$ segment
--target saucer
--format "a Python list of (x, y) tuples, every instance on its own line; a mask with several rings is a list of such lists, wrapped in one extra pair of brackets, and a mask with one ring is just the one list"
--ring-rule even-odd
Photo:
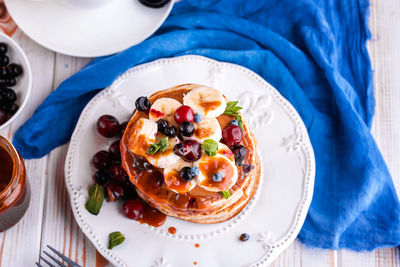
[(56, 0), (4, 0), (10, 14), (17, 25), (23, 31), (31, 38), (38, 43), (47, 48), (63, 54), (82, 57), (95, 57), (113, 54), (121, 51), (144, 40), (156, 31), (166, 19), (172, 8), (174, 1), (171, 1), (162, 8), (151, 8), (143, 5), (137, 0), (114, 0), (109, 4), (93, 9), (81, 9), (70, 7)]

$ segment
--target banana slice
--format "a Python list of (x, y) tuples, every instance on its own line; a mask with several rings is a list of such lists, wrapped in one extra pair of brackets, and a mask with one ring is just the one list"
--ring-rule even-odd
[(187, 162), (181, 159), (179, 159), (176, 163), (169, 166), (165, 168), (163, 173), (164, 175), (164, 181), (168, 189), (177, 193), (182, 194), (183, 194), (191, 190), (196, 186), (196, 182), (194, 179), (188, 182), (186, 182), (180, 178), (179, 171), (184, 167), (192, 167), (194, 163), (190, 162)]
[[(145, 155), (145, 156), (149, 163), (156, 167), (161, 168), (166, 168), (171, 165), (175, 164), (180, 158), (178, 155), (174, 154), (173, 150), (175, 145), (179, 142), (179, 139), (176, 137), (172, 138), (168, 138), (168, 142), (169, 140), (167, 149), (163, 152), (158, 152), (152, 155)], [(158, 135), (155, 141), (157, 143), (160, 139), (166, 137), (162, 134)]]
[(193, 109), (195, 113), (199, 113), (203, 117), (211, 118), (216, 117), (222, 114), (225, 110), (226, 106), (226, 102), (222, 94), (217, 90), (212, 88), (206, 87), (200, 87), (189, 92), (183, 99), (184, 105), (188, 105)]
[(154, 143), (156, 139), (157, 131), (157, 123), (148, 119), (142, 118), (137, 121), (133, 127), (134, 128), (133, 135), (129, 136), (128, 145), (128, 149), (132, 152), (138, 155), (142, 156), (146, 156), (146, 151), (150, 144)]
[(222, 131), (219, 123), (217, 119), (215, 118), (206, 118), (208, 119), (204, 119), (198, 123), (195, 123), (195, 130), (193, 136), (189, 137), (183, 137), (186, 139), (192, 139), (197, 141), (202, 144), (204, 140), (208, 139), (212, 139), (218, 142), (221, 140), (222, 136)]
[[(198, 185), (206, 190), (215, 192), (228, 190), (236, 183), (238, 176), (238, 172), (235, 163), (228, 158), (220, 154), (216, 154), (218, 155), (212, 157), (205, 155), (201, 157), (199, 161), (195, 162), (195, 164), (199, 169), (199, 175), (195, 178)], [(214, 181), (213, 176), (218, 173), (220, 177), (220, 181)]]
[(172, 125), (177, 126), (176, 121), (175, 123), (174, 116), (175, 110), (181, 106), (182, 104), (176, 100), (171, 98), (158, 98), (152, 105), (149, 112), (149, 119), (156, 122), (160, 119), (164, 119), (168, 121), (170, 125)]

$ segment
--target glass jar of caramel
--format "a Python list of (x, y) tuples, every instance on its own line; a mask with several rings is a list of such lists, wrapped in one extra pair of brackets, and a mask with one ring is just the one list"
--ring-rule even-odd
[(24, 215), (29, 206), (31, 194), (29, 184), (26, 176), (26, 172), (24, 162), (19, 154), (9, 141), (7, 141), (4, 137), (0, 136), (0, 232), (4, 231), (16, 224)]

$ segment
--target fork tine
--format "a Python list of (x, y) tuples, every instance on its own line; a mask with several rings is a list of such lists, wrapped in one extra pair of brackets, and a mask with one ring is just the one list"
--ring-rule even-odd
[(57, 267), (55, 266), (48, 261), (40, 255), (41, 256), (39, 256), (41, 260), (42, 260), (46, 263), (51, 267)]
[(39, 267), (44, 267), (42, 265), (37, 262), (36, 261), (36, 265)]
[(45, 254), (55, 262), (61, 266), (62, 267), (69, 267), (67, 266), (51, 255), (45, 251), (42, 252)]
[(52, 247), (48, 245), (46, 246), (51, 250), (66, 262), (70, 265), (74, 267), (81, 267), (81, 266), (70, 259), (62, 254)]

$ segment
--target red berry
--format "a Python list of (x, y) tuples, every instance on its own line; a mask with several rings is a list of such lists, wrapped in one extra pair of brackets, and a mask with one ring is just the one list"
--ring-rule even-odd
[(119, 165), (112, 165), (110, 168), (109, 172), (111, 176), (113, 179), (121, 184), (125, 184), (128, 180), (128, 176), (124, 169)]
[(99, 169), (103, 169), (108, 167), (111, 163), (111, 154), (108, 152), (104, 150), (98, 152), (93, 156), (92, 161), (94, 166)]
[(174, 114), (174, 118), (177, 123), (180, 124), (184, 122), (194, 122), (194, 113), (191, 107), (185, 105), (181, 105), (178, 109), (177, 108)]
[(227, 127), (223, 129), (222, 134), (223, 140), (226, 145), (231, 147), (236, 145), (240, 143), (242, 140), (243, 135), (242, 130), (239, 126), (233, 125), (228, 125)]
[(144, 157), (137, 156), (134, 161), (133, 163), (133, 167), (140, 171), (147, 171), (151, 169), (152, 167), (152, 165), (148, 162), (147, 161)]
[(115, 201), (120, 199), (123, 198), (124, 194), (124, 188), (121, 186), (115, 183), (110, 183), (105, 186), (105, 187), (108, 199), (111, 201)]
[(130, 218), (131, 219), (136, 220), (142, 217), (143, 213), (143, 205), (141, 201), (136, 199), (130, 199), (132, 200), (127, 200), (123, 205), (122, 210), (126, 217)]
[(99, 169), (94, 175), (94, 179), (98, 184), (103, 185), (110, 179), (111, 179), (109, 171), (105, 169)]
[(128, 121), (124, 121), (126, 122), (122, 122), (120, 125), (120, 128), (119, 133), (118, 133), (121, 138), (122, 138), (123, 135), (128, 124)]
[(120, 129), (120, 125), (117, 119), (114, 117), (110, 115), (104, 115), (100, 117), (97, 122), (97, 129), (99, 133), (100, 134), (105, 137), (112, 137), (116, 135), (119, 131)]
[(123, 199), (126, 200), (133, 199), (137, 199), (138, 197), (137, 193), (134, 187), (130, 186), (125, 186), (124, 190), (124, 194)]
[(119, 161), (121, 160), (120, 147), (120, 140), (115, 141), (113, 144), (112, 143), (109, 149), (109, 151), (113, 159)]
[(200, 159), (201, 155), (201, 144), (194, 140), (186, 140), (174, 146), (174, 153), (179, 156), (184, 160), (190, 162), (196, 161), (196, 160)]

